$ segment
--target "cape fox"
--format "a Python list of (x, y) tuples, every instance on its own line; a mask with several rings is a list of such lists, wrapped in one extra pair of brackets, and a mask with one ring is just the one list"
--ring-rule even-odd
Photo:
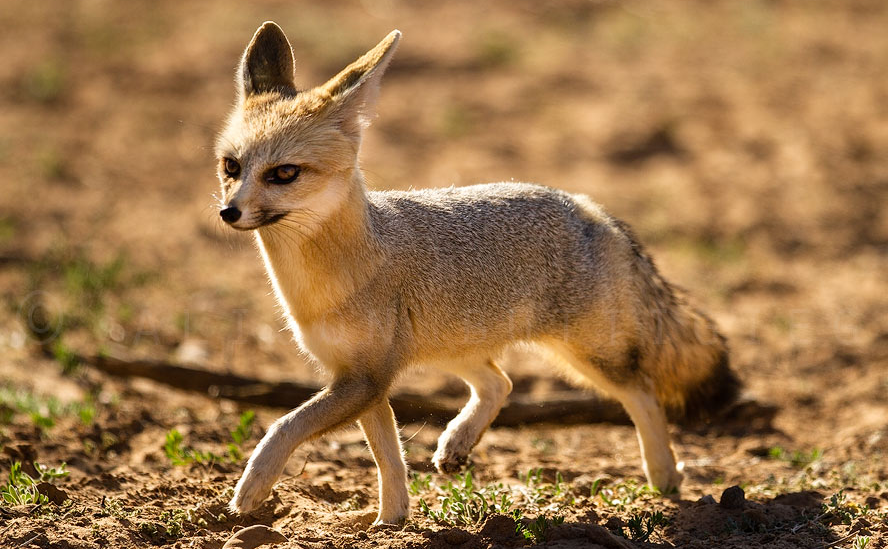
[(405, 192), (367, 190), (358, 159), (363, 131), (372, 115), (382, 76), (402, 36), (396, 31), (324, 84), (304, 91), (295, 85), (292, 48), (280, 27), (268, 21), (259, 28), (245, 50), (236, 76), (237, 103), (218, 141), (218, 172), (223, 192), (222, 219), (235, 230), (253, 231), (274, 291), (299, 345), (332, 373), (333, 381), (321, 392), (275, 422), (253, 452), (229, 506), (241, 514), (256, 508), (269, 494), (291, 453), (302, 443), (357, 420), (379, 469), (380, 503), (377, 523), (397, 523), (408, 515), (407, 473), (395, 419), (386, 397), (395, 378), (412, 365), (433, 366), (461, 377), (472, 390), (468, 402), (442, 433), (432, 462), (442, 472), (457, 471), (505, 402), (513, 384), (495, 362), (506, 347), (520, 342), (538, 345), (571, 377), (620, 401), (636, 426), (644, 473), (651, 484), (663, 490), (677, 489), (682, 479), (667, 433), (666, 409), (685, 414), (713, 410), (734, 398), (739, 385), (728, 365), (726, 344), (710, 319), (687, 303), (683, 293), (664, 281), (627, 226), (586, 197), (532, 184), (501, 183)]

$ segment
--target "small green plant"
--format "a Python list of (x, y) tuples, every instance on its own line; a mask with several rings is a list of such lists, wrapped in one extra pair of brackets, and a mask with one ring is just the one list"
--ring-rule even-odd
[(643, 513), (633, 514), (627, 522), (628, 533), (624, 528), (620, 528), (620, 535), (634, 541), (644, 542), (648, 540), (658, 526), (662, 526), (668, 524), (668, 519), (666, 519), (662, 512), (658, 511), (653, 513)]
[(217, 462), (227, 462), (231, 463), (239, 461), (243, 458), (242, 446), (249, 438), (252, 432), (252, 427), (255, 421), (255, 414), (251, 409), (241, 414), (238, 425), (230, 434), (232, 441), (227, 445), (227, 456), (221, 456), (210, 451), (203, 451), (184, 445), (184, 437), (177, 429), (171, 429), (166, 435), (163, 448), (165, 454), (174, 466), (186, 465), (192, 463), (205, 464)]
[(228, 448), (229, 459), (233, 462), (239, 461), (243, 458), (242, 445), (250, 438), (255, 420), (255, 412), (251, 410), (247, 410), (240, 415), (238, 426), (230, 433), (233, 442), (228, 444)]
[(564, 520), (564, 516), (556, 516), (550, 519), (544, 515), (540, 515), (535, 519), (529, 521), (525, 524), (516, 519), (517, 525), (516, 532), (521, 535), (526, 539), (534, 543), (540, 543), (546, 541), (550, 527), (563, 524)]
[(33, 425), (43, 431), (51, 429), (55, 425), (57, 418), (74, 415), (78, 416), (84, 425), (91, 425), (95, 415), (95, 407), (90, 396), (82, 402), (73, 402), (64, 404), (54, 397), (45, 397), (24, 389), (19, 389), (8, 386), (0, 386), (0, 423), (11, 423), (17, 414), (28, 415)]
[(169, 511), (165, 511), (161, 513), (159, 520), (165, 528), (167, 535), (173, 538), (177, 538), (182, 536), (184, 528), (184, 524), (187, 518), (187, 512), (181, 509), (176, 509)]
[(411, 475), (411, 479), (408, 488), (411, 495), (418, 495), (421, 493), (429, 491), (431, 487), (431, 474), (426, 474), (424, 475), (412, 470)]
[(39, 475), (39, 481), (44, 482), (53, 482), (55, 479), (62, 478), (69, 476), (69, 473), (66, 469), (66, 463), (62, 462), (58, 468), (42, 465), (40, 463), (34, 462), (35, 469)]
[(853, 543), (853, 549), (866, 549), (869, 545), (871, 540), (872, 539), (868, 536), (857, 535)]
[(156, 536), (158, 532), (157, 527), (155, 523), (151, 521), (141, 521), (138, 525), (140, 532), (144, 535), (148, 537), (152, 537)]
[[(185, 530), (190, 524), (192, 527), (205, 528), (208, 524), (206, 520), (200, 516), (201, 511), (199, 506), (195, 508), (183, 509), (180, 508), (165, 510), (158, 516), (156, 520), (143, 520), (138, 523), (138, 527), (140, 532), (147, 537), (152, 538), (166, 538), (176, 539), (181, 537), (185, 534)], [(220, 515), (224, 519), (224, 515)]]
[(64, 343), (63, 338), (59, 337), (52, 343), (51, 348), (52, 355), (62, 368), (62, 372), (65, 374), (71, 374), (77, 371), (77, 370), (80, 365), (80, 359), (75, 352)]
[(173, 465), (186, 465), (195, 462), (201, 464), (223, 461), (222, 457), (210, 452), (197, 450), (193, 448), (183, 446), (184, 438), (178, 430), (172, 429), (167, 433), (164, 448), (165, 453)]
[(558, 510), (575, 504), (575, 496), (569, 484), (565, 482), (560, 472), (555, 472), (555, 478), (553, 483), (546, 482), (543, 477), (543, 472), (540, 468), (530, 470), (521, 477), (526, 487), (519, 489), (526, 504), (531, 510), (551, 509)]
[(101, 503), (101, 509), (100, 514), (103, 516), (110, 516), (119, 519), (127, 519), (136, 515), (135, 511), (126, 511), (120, 501), (114, 498), (103, 497)]
[[(433, 510), (423, 497), (419, 502), (421, 511), (436, 522), (452, 526), (477, 524), (493, 514), (503, 514), (511, 517), (516, 523), (516, 533), (535, 543), (546, 541), (550, 527), (564, 523), (564, 517), (557, 515), (551, 518), (542, 513), (534, 519), (524, 520), (524, 510), (516, 507), (512, 498), (513, 489), (501, 483), (492, 483), (480, 488), (475, 483), (470, 469), (466, 473), (455, 475), (454, 479), (441, 486), (433, 488), (439, 493), (440, 510)], [(526, 487), (518, 488), (529, 507), (536, 509), (545, 506), (562, 508), (575, 501), (569, 486), (558, 472), (553, 483), (544, 482), (542, 469), (532, 469), (522, 476)], [(423, 475), (413, 472), (410, 490), (413, 494), (431, 490), (431, 475)]]
[(28, 414), (33, 424), (44, 431), (54, 425), (54, 418), (61, 414), (61, 406), (56, 398), (42, 398), (29, 391), (13, 388), (9, 386), (2, 386), (0, 390), (0, 405), (10, 411), (5, 415), (10, 423), (16, 414)]
[(803, 468), (821, 459), (823, 455), (823, 449), (815, 448), (809, 452), (805, 452), (797, 450), (790, 452), (780, 446), (776, 446), (769, 449), (768, 456), (772, 459), (784, 461), (788, 462), (796, 468)]
[(11, 466), (8, 480), (6, 484), (0, 488), (0, 494), (4, 503), (11, 505), (27, 505), (31, 504), (42, 505), (48, 503), (48, 498), (37, 490), (36, 486), (37, 482), (29, 475), (21, 470), (21, 462), (16, 461)]
[(602, 479), (597, 478), (590, 487), (590, 497), (595, 498), (598, 494), (602, 486)]
[(427, 516), (439, 523), (450, 525), (469, 525), (479, 523), (492, 514), (511, 514), (512, 508), (511, 490), (500, 483), (492, 484), (476, 489), (472, 476), (471, 469), (464, 474), (455, 476), (455, 481), (448, 481), (446, 485), (437, 489), (442, 493), (438, 497), (441, 506), (441, 510), (433, 510), (424, 499), (420, 499), (420, 509)]
[(822, 505), (823, 514), (822, 517), (829, 519), (829, 523), (851, 524), (854, 519), (867, 513), (868, 509), (853, 502), (849, 502), (846, 495), (842, 489), (831, 496), (828, 502)]
[(32, 504), (43, 505), (48, 503), (48, 498), (37, 490), (37, 483), (42, 482), (51, 482), (56, 479), (68, 476), (65, 462), (56, 468), (42, 465), (35, 461), (34, 466), (39, 476), (36, 480), (22, 470), (21, 462), (17, 461), (11, 465), (7, 483), (0, 488), (0, 499), (7, 505), (27, 505)]
[(659, 494), (658, 490), (646, 484), (640, 484), (632, 478), (625, 481), (614, 485), (600, 488), (597, 494), (607, 506), (623, 509), (630, 504), (641, 498), (654, 496)]

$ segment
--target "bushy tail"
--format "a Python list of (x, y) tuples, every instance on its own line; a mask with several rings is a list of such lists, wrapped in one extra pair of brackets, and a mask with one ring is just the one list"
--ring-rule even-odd
[(670, 285), (660, 274), (627, 225), (615, 219), (615, 224), (628, 240), (639, 276), (635, 280), (638, 303), (638, 315), (644, 330), (647, 334), (646, 341), (644, 370), (652, 379), (658, 399), (667, 410), (671, 420), (693, 422), (715, 417), (722, 410), (734, 403), (739, 395), (741, 383), (730, 367), (728, 347), (725, 339), (717, 330), (713, 321), (689, 303), (684, 291)]
[(675, 382), (664, 385), (672, 391), (659, 393), (658, 397), (665, 406), (671, 419), (678, 422), (693, 423), (704, 421), (712, 418), (735, 402), (741, 390), (741, 382), (730, 367), (729, 350), (724, 337), (717, 331), (713, 322), (701, 312), (689, 306), (683, 299), (678, 298), (678, 310), (672, 315), (677, 323), (671, 327), (674, 348), (665, 353), (661, 360), (670, 359), (678, 366), (673, 373)]

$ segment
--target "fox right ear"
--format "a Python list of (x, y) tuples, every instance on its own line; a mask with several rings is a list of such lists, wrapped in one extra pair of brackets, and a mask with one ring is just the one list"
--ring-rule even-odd
[(257, 94), (275, 91), (287, 93), (296, 91), (294, 72), (294, 59), (291, 47), (282, 29), (275, 23), (270, 20), (261, 25), (244, 51), (237, 77), (239, 92), (242, 98)]
[(352, 138), (360, 139), (362, 128), (368, 124), (379, 92), (380, 80), (397, 48), (401, 33), (395, 29), (373, 48), (348, 66), (320, 87), (333, 111), (339, 119), (343, 131)]

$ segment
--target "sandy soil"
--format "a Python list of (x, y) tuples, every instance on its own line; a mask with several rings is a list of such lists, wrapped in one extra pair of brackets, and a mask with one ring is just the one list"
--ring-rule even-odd
[[(289, 539), (280, 547), (515, 547), (531, 544), (500, 514), (469, 526), (440, 524), (419, 511), (420, 498), (439, 510), (437, 487), (453, 480), (432, 473), (429, 462), (440, 427), (415, 423), (403, 427), (410, 467), (431, 485), (415, 494), (412, 519), (402, 528), (365, 529), (376, 507), (375, 467), (357, 429), (338, 433), (297, 450), (269, 502), (248, 517), (229, 517), (223, 506), (244, 462), (223, 457), (244, 407), (141, 380), (117, 380), (69, 363), (70, 352), (163, 359), (272, 380), (323, 381), (288, 340), (249, 237), (224, 230), (216, 216), (213, 138), (233, 99), (232, 68), (257, 24), (277, 20), (292, 39), (302, 83), (317, 84), (396, 27), (405, 37), (384, 83), (378, 119), (367, 135), (363, 156), (372, 185), (380, 189), (436, 186), (516, 179), (587, 193), (634, 227), (668, 278), (689, 289), (729, 336), (733, 362), (751, 399), (777, 408), (774, 417), (740, 410), (712, 426), (673, 428), (677, 450), (687, 466), (682, 495), (664, 498), (645, 492), (633, 428), (606, 424), (492, 429), (472, 456), (475, 484), (503, 483), (527, 518), (563, 516), (536, 540), (548, 547), (885, 547), (888, 543), (888, 160), (888, 6), (879, 0), (769, 1), (617, 2), (584, 0), (410, 3), (402, 2), (213, 2), (12, 1), (0, 13), (0, 182), (0, 480), (17, 461), (34, 477), (33, 463), (67, 467), (70, 476), (55, 479), (57, 505), (0, 505), (0, 546), (72, 548), (172, 546), (218, 548), (237, 530), (252, 523), (273, 526)], [(518, 393), (546, 394), (565, 389), (539, 358), (514, 356), (510, 367)], [(163, 447), (173, 428), (188, 447), (222, 456), (207, 464), (173, 465)], [(46, 358), (23, 327), (41, 302), (54, 320), (47, 336), (57, 358)], [(402, 381), (409, 390), (451, 396), (464, 392), (458, 381), (427, 372)], [(256, 423), (241, 448), (246, 455), (281, 410), (256, 409)], [(664, 514), (644, 543), (630, 525), (657, 512)], [(525, 472), (542, 468), (535, 488), (526, 486)]]

